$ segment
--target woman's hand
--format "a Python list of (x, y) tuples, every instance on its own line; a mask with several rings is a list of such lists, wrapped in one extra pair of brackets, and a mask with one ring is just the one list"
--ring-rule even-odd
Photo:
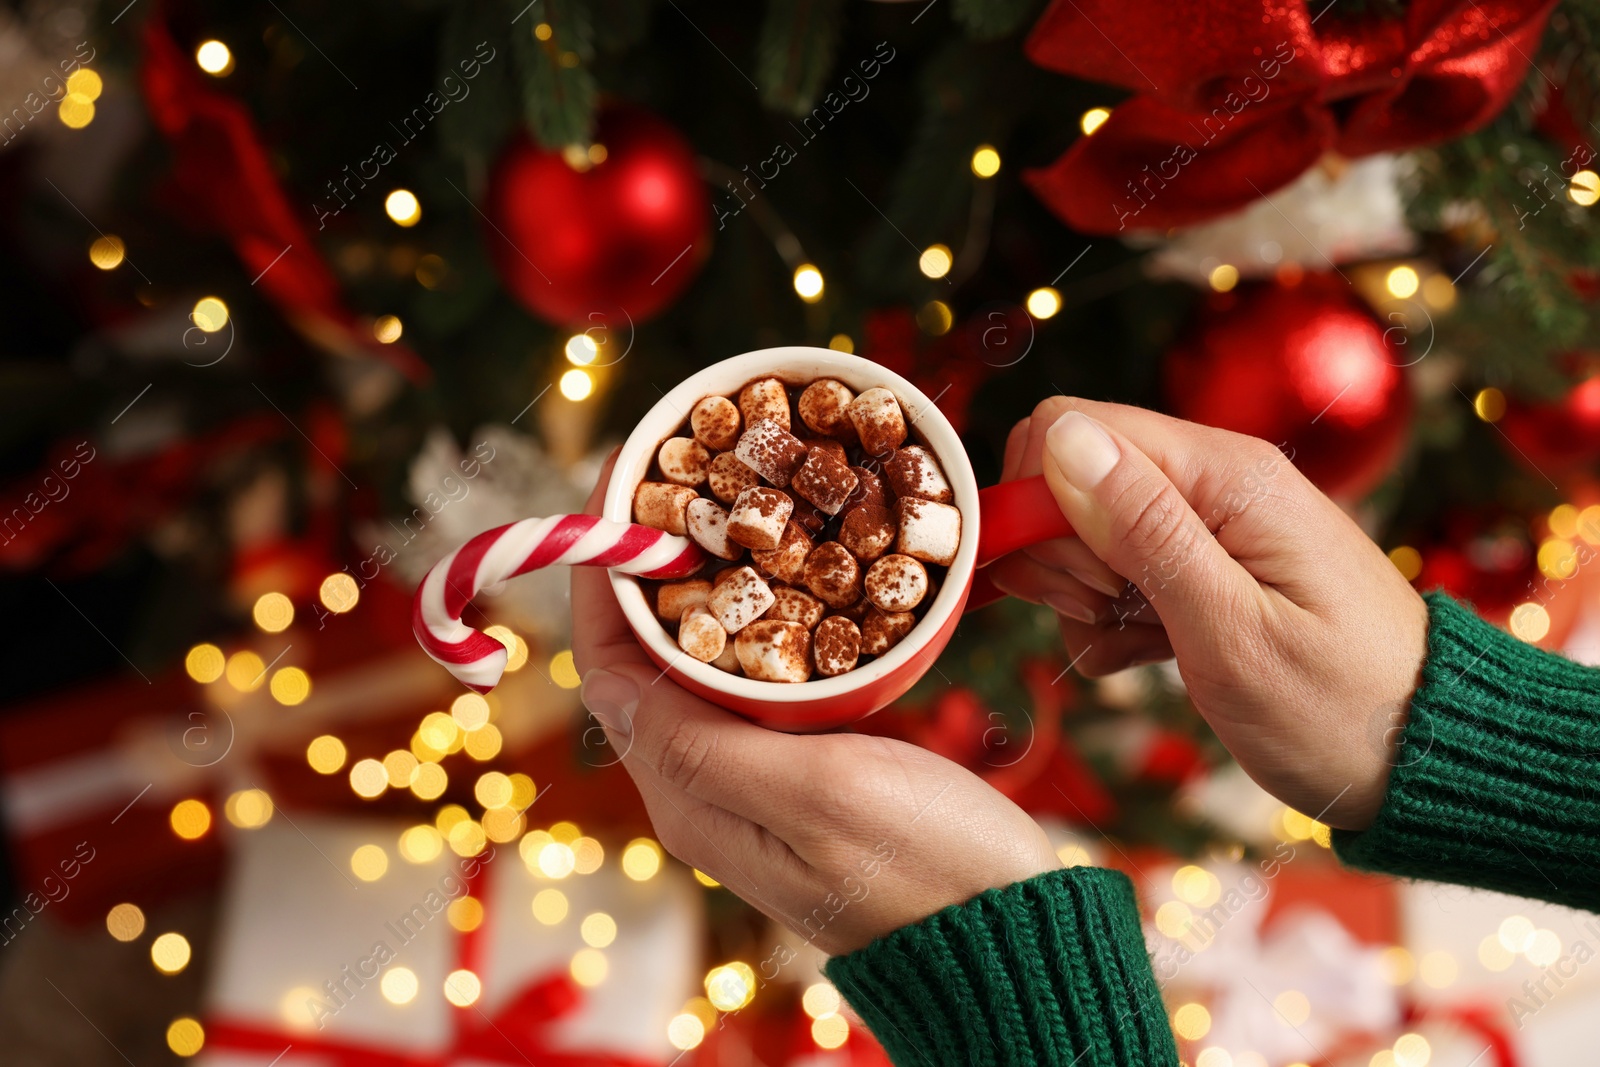
[(1079, 537), (1037, 545), (996, 562), (989, 571), (999, 589), (1057, 610), (1067, 651), (1080, 671), (1093, 677), (1174, 655), (1195, 705), (1251, 777), (1284, 802), (1335, 826), (1360, 829), (1376, 817), (1398, 746), (1426, 648), (1427, 607), (1379, 548), (1271, 443), (1125, 406), (1061, 397), (1047, 400), (1014, 429), (1007, 443), (1004, 478), (1043, 473)]
[[(583, 677), (582, 696), (638, 786), (662, 845), (677, 858), (708, 874), (830, 955), (846, 953), (945, 907), (1060, 866), (1043, 832), (1024, 812), (964, 768), (909, 744), (860, 734), (788, 735), (757, 726), (680, 689), (647, 658), (616, 602), (604, 569), (573, 568), (574, 656)], [(603, 489), (597, 489), (588, 509), (597, 514)], [(610, 482), (609, 462), (598, 484)]]

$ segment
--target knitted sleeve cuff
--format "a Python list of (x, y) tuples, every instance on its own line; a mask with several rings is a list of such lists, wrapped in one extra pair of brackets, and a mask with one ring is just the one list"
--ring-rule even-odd
[(943, 1067), (950, 1064), (996, 1067), (1068, 1063), (1080, 1067), (1147, 1067), (1177, 1064), (1176, 1049), (1146, 950), (1132, 885), (1122, 873), (1088, 866), (1053, 871), (981, 895), (891, 933), (854, 953), (830, 960), (825, 972), (883, 1045), (896, 1067)]
[(1382, 806), (1372, 826), (1360, 832), (1334, 831), (1335, 852), (1348, 865), (1394, 874), (1471, 885), (1595, 910), (1600, 900), (1600, 672), (1530, 646), (1500, 630), (1441, 593), (1429, 593), (1428, 655)]

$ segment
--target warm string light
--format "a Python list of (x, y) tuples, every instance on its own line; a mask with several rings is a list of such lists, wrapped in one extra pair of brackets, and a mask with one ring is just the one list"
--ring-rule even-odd
[(807, 303), (815, 303), (821, 300), (824, 292), (824, 279), (819, 269), (810, 263), (802, 265), (795, 270), (793, 276), (793, 286), (800, 298)]
[(404, 188), (399, 188), (390, 192), (385, 199), (384, 205), (387, 216), (399, 226), (408, 228), (414, 226), (420, 221), (422, 213), (420, 203), (414, 193)]
[(199, 1053), (204, 1046), (205, 1038), (204, 1028), (199, 1021), (191, 1017), (184, 1016), (176, 1019), (168, 1026), (166, 1033), (167, 1046), (175, 1054), (186, 1059)]
[(919, 257), (919, 270), (927, 277), (935, 280), (945, 277), (950, 271), (953, 265), (953, 255), (948, 246), (941, 244), (934, 244), (925, 249)]
[(572, 401), (581, 401), (589, 397), (594, 391), (594, 380), (588, 372), (582, 369), (575, 368), (565, 371), (559, 380), (558, 388), (563, 397)]
[(58, 118), (67, 128), (78, 129), (85, 127), (93, 120), (96, 111), (95, 104), (103, 89), (103, 82), (98, 73), (86, 67), (77, 69), (67, 78), (65, 86), (66, 92), (58, 107)]
[(1594, 205), (1600, 198), (1600, 174), (1586, 169), (1577, 172), (1572, 176), (1567, 192), (1570, 199), (1576, 204), (1586, 207)]
[(274, 806), (269, 794), (258, 788), (250, 788), (235, 792), (228, 797), (224, 806), (225, 817), (234, 826), (243, 829), (256, 829), (266, 825), (271, 819), (274, 813)]
[(854, 352), (854, 340), (847, 334), (839, 333), (830, 338), (828, 347), (832, 350), (843, 352), (848, 354)]
[(190, 944), (184, 936), (175, 932), (167, 932), (156, 937), (152, 943), (150, 952), (152, 961), (157, 970), (166, 975), (173, 975), (181, 972), (189, 963), (192, 953)]
[(1208, 277), (1208, 283), (1213, 290), (1220, 293), (1226, 293), (1236, 287), (1240, 279), (1239, 271), (1234, 265), (1224, 263), (1212, 269)]
[(1506, 408), (1506, 400), (1503, 392), (1499, 389), (1491, 386), (1479, 390), (1474, 396), (1473, 405), (1476, 415), (1483, 421), (1491, 423), (1499, 421), (1504, 415)]
[(1044, 320), (1052, 317), (1060, 311), (1062, 304), (1060, 293), (1052, 287), (1041, 287), (1029, 293), (1025, 302), (1028, 313), (1036, 319)]
[(115, 270), (125, 259), (125, 245), (121, 238), (114, 235), (102, 235), (91, 244), (89, 251), (90, 262), (101, 271)]
[(229, 320), (229, 309), (223, 300), (214, 296), (206, 296), (197, 301), (190, 314), (190, 319), (197, 328), (206, 333), (215, 333), (226, 327)]
[(372, 330), (374, 338), (379, 342), (385, 344), (391, 344), (399, 340), (403, 333), (403, 323), (397, 316), (390, 314), (379, 316), (374, 322)]
[(994, 177), (1001, 168), (1001, 159), (999, 153), (992, 145), (981, 145), (973, 153), (970, 164), (973, 174), (980, 178), (986, 179)]
[(563, 650), (554, 655), (549, 664), (550, 677), (558, 686), (564, 689), (573, 689), (581, 686), (581, 678), (576, 669), (574, 656), (572, 650)]
[(1092, 135), (1109, 118), (1111, 113), (1109, 109), (1097, 107), (1085, 111), (1080, 119), (1080, 127), (1085, 135)]
[(139, 907), (131, 903), (121, 903), (112, 907), (107, 913), (106, 924), (108, 931), (112, 937), (121, 942), (130, 942), (137, 939), (143, 933), (146, 923), (145, 916)]
[(741, 961), (733, 962), (715, 967), (706, 973), (704, 982), (707, 998), (719, 1012), (732, 1012), (741, 1010), (753, 1001), (757, 987), (754, 971), (749, 965)]
[(1409, 298), (1418, 292), (1421, 283), (1417, 271), (1409, 265), (1400, 265), (1389, 270), (1385, 278), (1385, 286), (1390, 295), (1399, 299)]
[(169, 822), (175, 834), (183, 840), (197, 840), (209, 830), (212, 820), (210, 809), (200, 800), (191, 798), (180, 801), (172, 808), (169, 817)]
[(234, 60), (230, 49), (222, 41), (211, 39), (198, 46), (195, 56), (197, 64), (203, 72), (216, 77), (224, 77), (231, 73), (234, 68)]

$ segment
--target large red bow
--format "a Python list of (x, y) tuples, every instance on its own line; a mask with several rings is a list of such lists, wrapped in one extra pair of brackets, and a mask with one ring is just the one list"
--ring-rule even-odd
[(1142, 94), (1116, 107), (1105, 123), (1050, 166), (1026, 173), (1030, 185), (1056, 214), (1081, 232), (1101, 233), (1188, 225), (1241, 207), (1290, 182), (1329, 150), (1352, 157), (1442, 141), (1479, 127), (1502, 109), (1521, 81), (1555, 0), (1412, 0), (1402, 17), (1340, 17), (1331, 0), (1301, 0), (1212, 0), (1193, 4), (1156, 0), (1054, 0), (1026, 42), (1029, 57), (1044, 67), (1090, 80), (1112, 83)]

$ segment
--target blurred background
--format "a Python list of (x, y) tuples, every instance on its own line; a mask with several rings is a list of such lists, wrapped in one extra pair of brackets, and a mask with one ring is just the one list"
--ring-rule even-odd
[[(434, 560), (480, 529), (580, 508), (605, 453), (676, 380), (719, 358), (784, 343), (855, 351), (917, 381), (963, 433), (982, 484), (996, 479), (1006, 430), (1055, 392), (1140, 404), (1269, 439), (1359, 520), (1418, 588), (1444, 587), (1523, 640), (1599, 663), (1600, 397), (1594, 112), (1600, 4), (1336, 1), (1326, 7), (1003, 0), (770, 0), (763, 5), (607, 0), (369, 2), (41, 1), (0, 3), (0, 436), (0, 582), (5, 915), (0, 916), (0, 1031), (10, 1064), (207, 1064), (872, 1065), (887, 1062), (819, 974), (817, 952), (659, 849), (628, 778), (577, 703), (565, 573), (536, 574), (479, 603), (513, 670), (489, 698), (464, 693), (410, 638), (409, 591)], [(1326, 826), (1263, 795), (1225, 756), (1165, 666), (1079, 681), (1046, 613), (1011, 602), (975, 614), (917, 690), (860, 728), (910, 739), (969, 765), (1049, 827), (1064, 862), (1123, 867), (1139, 884), (1152, 952), (1186, 1061), (1198, 1067), (1551, 1065), (1584, 1062), (1600, 997), (1600, 925), (1563, 909), (1471, 891), (1357, 875), (1333, 863)]]

